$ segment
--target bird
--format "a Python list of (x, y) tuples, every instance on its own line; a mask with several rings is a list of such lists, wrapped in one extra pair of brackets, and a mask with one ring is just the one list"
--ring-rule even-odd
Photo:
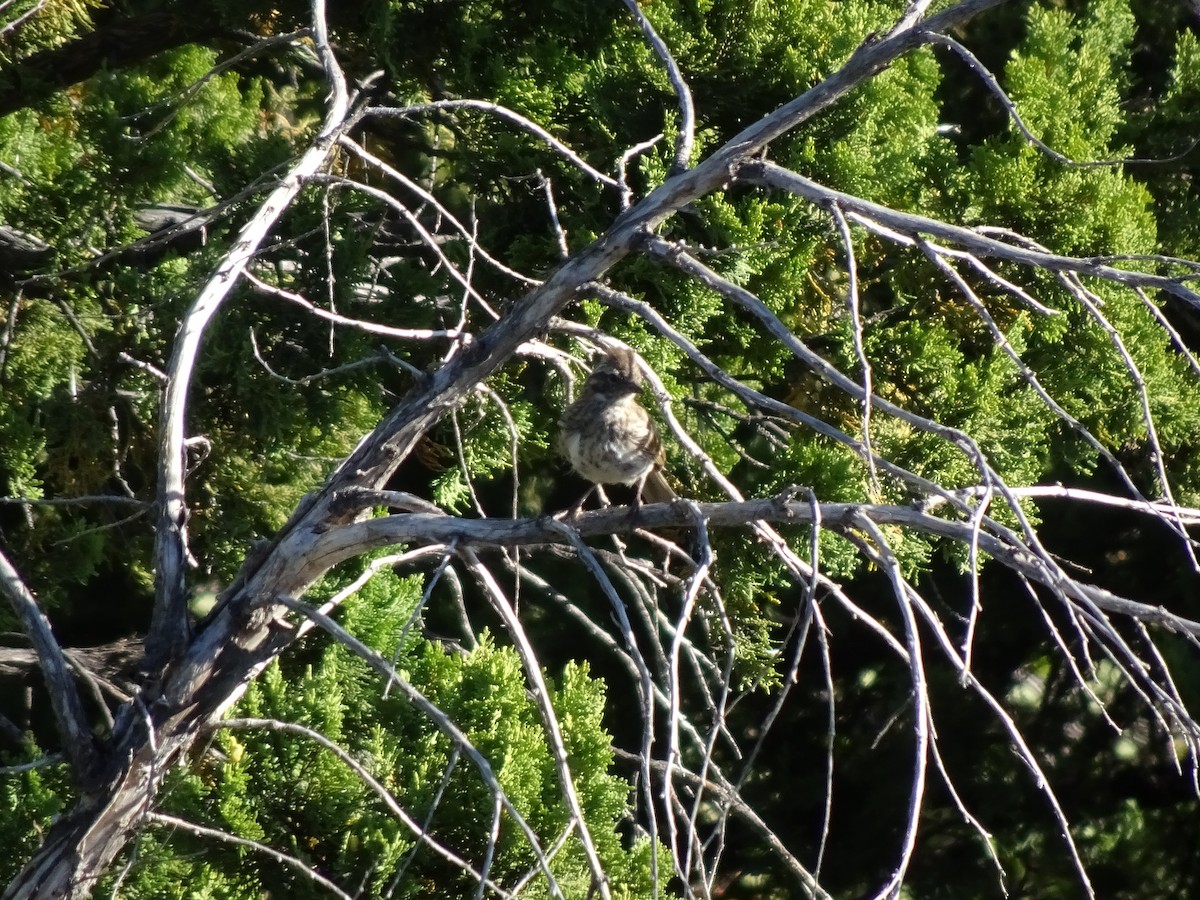
[(593, 484), (571, 509), (571, 518), (576, 514), (598, 484), (636, 485), (633, 508), (639, 508), (643, 500), (653, 503), (672, 500), (676, 495), (663, 474), (665, 455), (659, 434), (647, 411), (637, 401), (644, 382), (633, 351), (619, 346), (608, 351), (586, 380), (577, 399), (565, 408), (559, 422), (559, 450), (579, 475)]

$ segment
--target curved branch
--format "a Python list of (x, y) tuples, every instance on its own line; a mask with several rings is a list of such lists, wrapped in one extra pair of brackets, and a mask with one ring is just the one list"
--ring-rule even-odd
[[(788, 849), (775, 833), (761, 818), (751, 805), (742, 798), (736, 788), (723, 781), (705, 779), (687, 770), (676, 770), (678, 775), (697, 788), (701, 787), (712, 793), (731, 809), (753, 829), (795, 876), (809, 896), (815, 900), (833, 900), (832, 896), (822, 889), (815, 878)], [(616, 748), (615, 755), (628, 763), (642, 765), (642, 760), (636, 755)], [(667, 764), (662, 761), (652, 760), (649, 764), (652, 769), (661, 774), (665, 772)]]
[(364, 111), (364, 115), (385, 118), (406, 118), (419, 114), (449, 109), (471, 109), (493, 114), (507, 120), (534, 135), (594, 180), (610, 187), (621, 188), (620, 183), (593, 167), (574, 151), (537, 123), (518, 113), (499, 104), (483, 100), (462, 99), (437, 101), (400, 108), (380, 107), (371, 107)]
[(162, 407), (157, 498), (158, 516), (155, 537), (155, 608), (146, 641), (148, 669), (157, 670), (178, 653), (187, 642), (185, 571), (188, 561), (185, 477), (186, 409), (192, 374), (206, 329), (254, 257), (270, 230), (305, 184), (329, 158), (349, 114), (349, 101), (344, 78), (328, 44), (324, 0), (313, 0), (314, 39), (332, 89), (331, 101), (321, 128), (306, 151), (242, 229), (231, 248), (187, 312), (176, 335)]
[(260, 842), (237, 836), (228, 832), (199, 825), (180, 818), (161, 813), (153, 812), (147, 815), (148, 822), (188, 832), (201, 837), (211, 838), (238, 846), (255, 850), (300, 873), (306, 878), (344, 900), (353, 900), (352, 896), (344, 891), (328, 879), (321, 875), (301, 860), (270, 847)]
[(471, 865), (447, 847), (430, 837), (427, 827), (418, 823), (404, 809), (391, 792), (346, 750), (319, 732), (300, 724), (276, 719), (252, 718), (224, 719), (218, 726), (223, 729), (265, 730), (300, 735), (313, 741), (333, 754), (378, 796), (387, 809), (413, 833), (416, 845), (425, 845), (434, 853), (488, 887), (503, 899), (512, 896), (499, 885), (487, 879)]
[(676, 174), (687, 169), (691, 159), (695, 128), (695, 110), (691, 91), (666, 43), (658, 34), (636, 0), (625, 0), (625, 4), (637, 21), (644, 35), (666, 69), (671, 84), (677, 96), (681, 118), (676, 137), (674, 158), (669, 174)]
[(66, 755), (80, 790), (85, 792), (96, 789), (99, 776), (99, 751), (83, 710), (82, 700), (68, 669), (68, 663), (61, 648), (52, 634), (49, 623), (38, 607), (35, 599), (5, 555), (0, 551), (0, 588), (8, 597), (13, 609), (36, 652), (38, 663), (45, 679), (56, 722)]
[(561, 889), (549, 868), (547, 855), (543, 852), (534, 831), (517, 809), (504, 791), (489, 762), (451, 718), (416, 688), (400, 677), (394, 668), (379, 654), (352, 636), (331, 619), (308, 605), (283, 596), (279, 603), (299, 613), (335, 638), (340, 643), (361, 658), (383, 679), (418, 709), (472, 761), (499, 804), (507, 811), (529, 843), (541, 866), (552, 895), (563, 900)]
[(481, 584), (494, 610), (501, 618), (515, 646), (524, 668), (549, 741), (565, 803), (570, 811), (592, 873), (593, 887), (602, 898), (611, 898), (611, 890), (582, 811), (557, 715), (553, 707), (537, 655), (511, 605), (493, 576), (471, 549), (464, 549), (461, 554), (471, 572)]

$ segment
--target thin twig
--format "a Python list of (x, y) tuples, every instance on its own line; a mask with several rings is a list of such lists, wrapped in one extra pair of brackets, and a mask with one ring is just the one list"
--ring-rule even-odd
[(392, 814), (414, 835), (417, 845), (424, 845), (437, 855), (503, 897), (512, 896), (497, 884), (482, 877), (480, 872), (444, 845), (429, 837), (428, 824), (422, 825), (416, 822), (403, 808), (390, 791), (346, 750), (319, 732), (300, 724), (275, 719), (253, 718), (236, 718), (224, 720), (218, 726), (223, 729), (267, 730), (300, 735), (320, 745), (333, 754), (345, 765), (378, 797)]
[(552, 896), (565, 900), (560, 888), (550, 869), (535, 832), (512, 803), (500, 784), (489, 762), (447, 714), (430, 701), (427, 697), (403, 678), (376, 652), (352, 636), (326, 615), (304, 603), (289, 597), (278, 597), (280, 603), (309, 619), (362, 659), (384, 680), (395, 685), (399, 693), (430, 719), (436, 727), (471, 759), (484, 782), (503, 805), (529, 843), (532, 850), (542, 866)]
[(157, 812), (148, 812), (145, 819), (158, 825), (183, 831), (202, 837), (212, 838), (222, 842), (248, 848), (269, 857), (299, 873), (312, 882), (344, 900), (353, 900), (353, 897), (298, 858), (283, 853), (262, 843), (235, 835), (228, 832), (199, 825), (177, 817)]

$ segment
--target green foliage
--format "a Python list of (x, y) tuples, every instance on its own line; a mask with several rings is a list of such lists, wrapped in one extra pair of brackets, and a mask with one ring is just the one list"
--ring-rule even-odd
[[(211, 748), (172, 776), (163, 796), (169, 812), (285, 851), (345, 886), (362, 885), (363, 896), (423, 897), (468, 896), (474, 882), (424, 845), (341, 760), (306, 737), (262, 729), (221, 730)], [(468, 757), (395, 691), (381, 699), (379, 680), (362, 660), (340, 645), (319, 640), (294, 661), (272, 666), (249, 688), (232, 715), (292, 721), (317, 731), (346, 750), (386, 787), (417, 825), (427, 824), (431, 836), (477, 868), (483, 864), (493, 799)], [(344, 606), (344, 626), (388, 658), (395, 656), (399, 673), (456, 722), (491, 765), (499, 782), (546, 849), (555, 842), (569, 820), (546, 736), (514, 650), (499, 647), (486, 635), (471, 653), (457, 654), (419, 638), (411, 628), (420, 594), (420, 581), (380, 573)], [(617, 897), (648, 896), (648, 846), (642, 841), (627, 849), (615, 829), (626, 813), (631, 786), (607, 772), (612, 764), (611, 738), (603, 731), (604, 689), (581, 665), (569, 664), (552, 693), (581, 804)], [(322, 889), (262, 855), (178, 832), (158, 829), (144, 839), (121, 894), (132, 898), (169, 896), (258, 897), (265, 891), (296, 897), (323, 896)], [(503, 814), (490, 878), (509, 884), (535, 866), (535, 858), (511, 817)], [(579, 841), (572, 837), (555, 857), (551, 868), (568, 896), (585, 896), (591, 877)], [(544, 887), (530, 885), (529, 896), (549, 896)]]
[[(1200, 43), (1190, 30), (1182, 29), (1177, 34), (1169, 82), (1161, 103), (1148, 121), (1140, 122), (1138, 135), (1144, 143), (1144, 153), (1157, 157), (1175, 156), (1187, 147), (1188, 141), (1184, 138), (1200, 107)], [(1188, 155), (1183, 160), (1161, 172), (1151, 168), (1145, 179), (1162, 213), (1158, 218), (1159, 231), (1163, 246), (1169, 248), (1174, 255), (1191, 258), (1200, 243), (1200, 233), (1194, 216), (1188, 213), (1194, 208), (1195, 194), (1193, 172), (1195, 164)]]
[[(60, 761), (13, 774), (0, 774), (0, 843), (7, 851), (0, 860), (0, 879), (6, 883), (17, 873), (24, 862), (37, 848), (54, 820), (72, 801), (71, 780), (66, 764)], [(4, 754), (0, 766), (16, 765), (40, 759), (42, 755), (38, 747), (31, 742), (21, 754)]]

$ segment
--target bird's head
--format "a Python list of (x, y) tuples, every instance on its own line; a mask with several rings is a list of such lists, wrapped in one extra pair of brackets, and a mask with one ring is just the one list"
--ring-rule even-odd
[(598, 393), (608, 396), (619, 396), (639, 393), (642, 387), (644, 380), (632, 351), (624, 348), (617, 348), (608, 352), (593, 370), (587, 381), (588, 387)]
[(641, 370), (638, 370), (636, 357), (632, 351), (623, 347), (618, 347), (611, 350), (599, 362), (588, 379), (592, 382), (599, 382), (614, 390), (618, 390), (634, 394), (642, 389), (643, 380)]

